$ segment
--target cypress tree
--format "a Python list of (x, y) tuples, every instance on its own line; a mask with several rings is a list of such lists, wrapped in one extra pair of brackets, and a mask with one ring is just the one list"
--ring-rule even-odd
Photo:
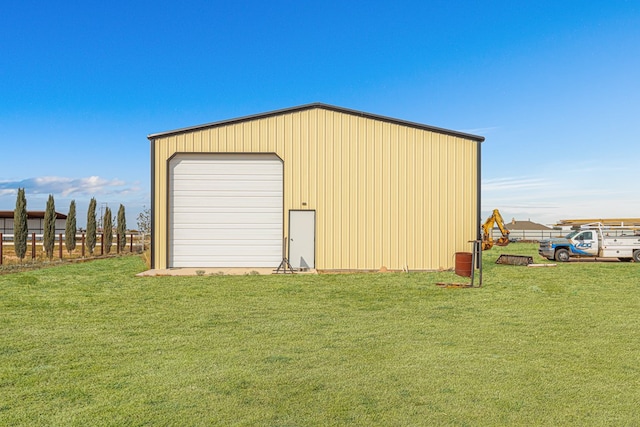
[(126, 224), (125, 207), (121, 204), (120, 204), (117, 216), (117, 232), (119, 236), (119, 241), (117, 242), (119, 250), (123, 251), (126, 244), (126, 230), (127, 232)]
[(106, 207), (103, 221), (104, 243), (105, 247), (104, 250), (106, 254), (110, 253), (113, 237), (113, 229), (112, 214), (110, 208)]
[(75, 249), (76, 245), (76, 237), (75, 239), (77, 229), (76, 226), (76, 210), (75, 199), (70, 202), (69, 212), (66, 220), (65, 231), (65, 245), (67, 250), (69, 254)]
[(27, 212), (25, 192), (24, 188), (19, 188), (16, 203), (14, 214), (14, 245), (16, 256), (20, 259), (21, 263), (25, 256), (27, 247), (28, 225), (27, 216)]
[(56, 217), (54, 200), (53, 195), (50, 194), (47, 203), (44, 218), (44, 230), (43, 243), (46, 254), (50, 261), (53, 256), (53, 252), (55, 244), (55, 233)]
[(94, 197), (90, 201), (87, 216), (86, 244), (90, 255), (93, 255), (94, 249), (96, 245), (96, 201)]

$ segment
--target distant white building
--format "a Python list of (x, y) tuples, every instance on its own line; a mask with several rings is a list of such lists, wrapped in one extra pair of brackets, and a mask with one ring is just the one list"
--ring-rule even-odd
[(556, 230), (541, 224), (533, 222), (529, 220), (515, 220), (515, 218), (509, 222), (505, 223), (505, 227), (510, 231), (509, 239), (513, 241), (528, 240), (536, 241), (558, 236), (564, 234), (560, 230)]
[[(43, 234), (44, 230), (44, 221), (45, 211), (27, 211), (28, 234), (35, 233), (39, 235)], [(13, 235), (14, 229), (14, 211), (0, 211), (0, 232), (4, 235)], [(65, 233), (67, 215), (56, 212), (55, 234)]]

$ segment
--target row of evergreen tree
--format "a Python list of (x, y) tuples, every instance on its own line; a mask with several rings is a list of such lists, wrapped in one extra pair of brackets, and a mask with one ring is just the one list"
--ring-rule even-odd
[[(18, 188), (16, 207), (14, 213), (14, 245), (16, 256), (22, 261), (26, 255), (28, 231), (27, 210), (27, 203), (24, 188)], [(44, 216), (43, 245), (47, 257), (51, 260), (54, 253), (56, 225), (56, 215), (54, 197), (49, 195)], [(96, 199), (91, 198), (87, 214), (86, 246), (92, 256), (96, 245), (97, 232), (96, 211)], [(76, 209), (75, 200), (71, 200), (65, 226), (65, 246), (69, 254), (76, 248)], [(111, 209), (106, 207), (103, 218), (104, 252), (109, 255), (111, 249), (113, 237), (113, 221)], [(119, 238), (116, 243), (120, 251), (126, 246), (126, 222), (124, 205), (120, 204), (117, 216), (117, 225), (116, 232)]]

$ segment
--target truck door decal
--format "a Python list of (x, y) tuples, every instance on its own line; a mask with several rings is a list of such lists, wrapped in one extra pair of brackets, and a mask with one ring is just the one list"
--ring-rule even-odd
[(579, 249), (589, 249), (592, 247), (592, 243), (588, 242), (582, 242), (575, 245), (575, 247)]
[(576, 236), (574, 240), (574, 245), (576, 252), (580, 254), (587, 255), (596, 256), (598, 249), (598, 244), (594, 237), (594, 233), (591, 231), (584, 231)]

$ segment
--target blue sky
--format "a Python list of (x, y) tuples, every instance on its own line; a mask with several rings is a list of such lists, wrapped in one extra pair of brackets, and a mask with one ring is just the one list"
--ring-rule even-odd
[(57, 210), (66, 213), (71, 199), (76, 199), (80, 224), (91, 196), (115, 210), (121, 202), (126, 206), (131, 227), (143, 205), (149, 206), (149, 147), (147, 134), (314, 102), (321, 102), (486, 136), (483, 146), (482, 202), (484, 215), (499, 207), (504, 217), (548, 223), (575, 217), (640, 217), (640, 143), (637, 129), (640, 115), (640, 3), (636, 1), (372, 1), (233, 1), (42, 2), (25, 0), (4, 5), (0, 20), (0, 210), (14, 209), (16, 188), (25, 187), (29, 210), (44, 210), (48, 193), (55, 196)]

